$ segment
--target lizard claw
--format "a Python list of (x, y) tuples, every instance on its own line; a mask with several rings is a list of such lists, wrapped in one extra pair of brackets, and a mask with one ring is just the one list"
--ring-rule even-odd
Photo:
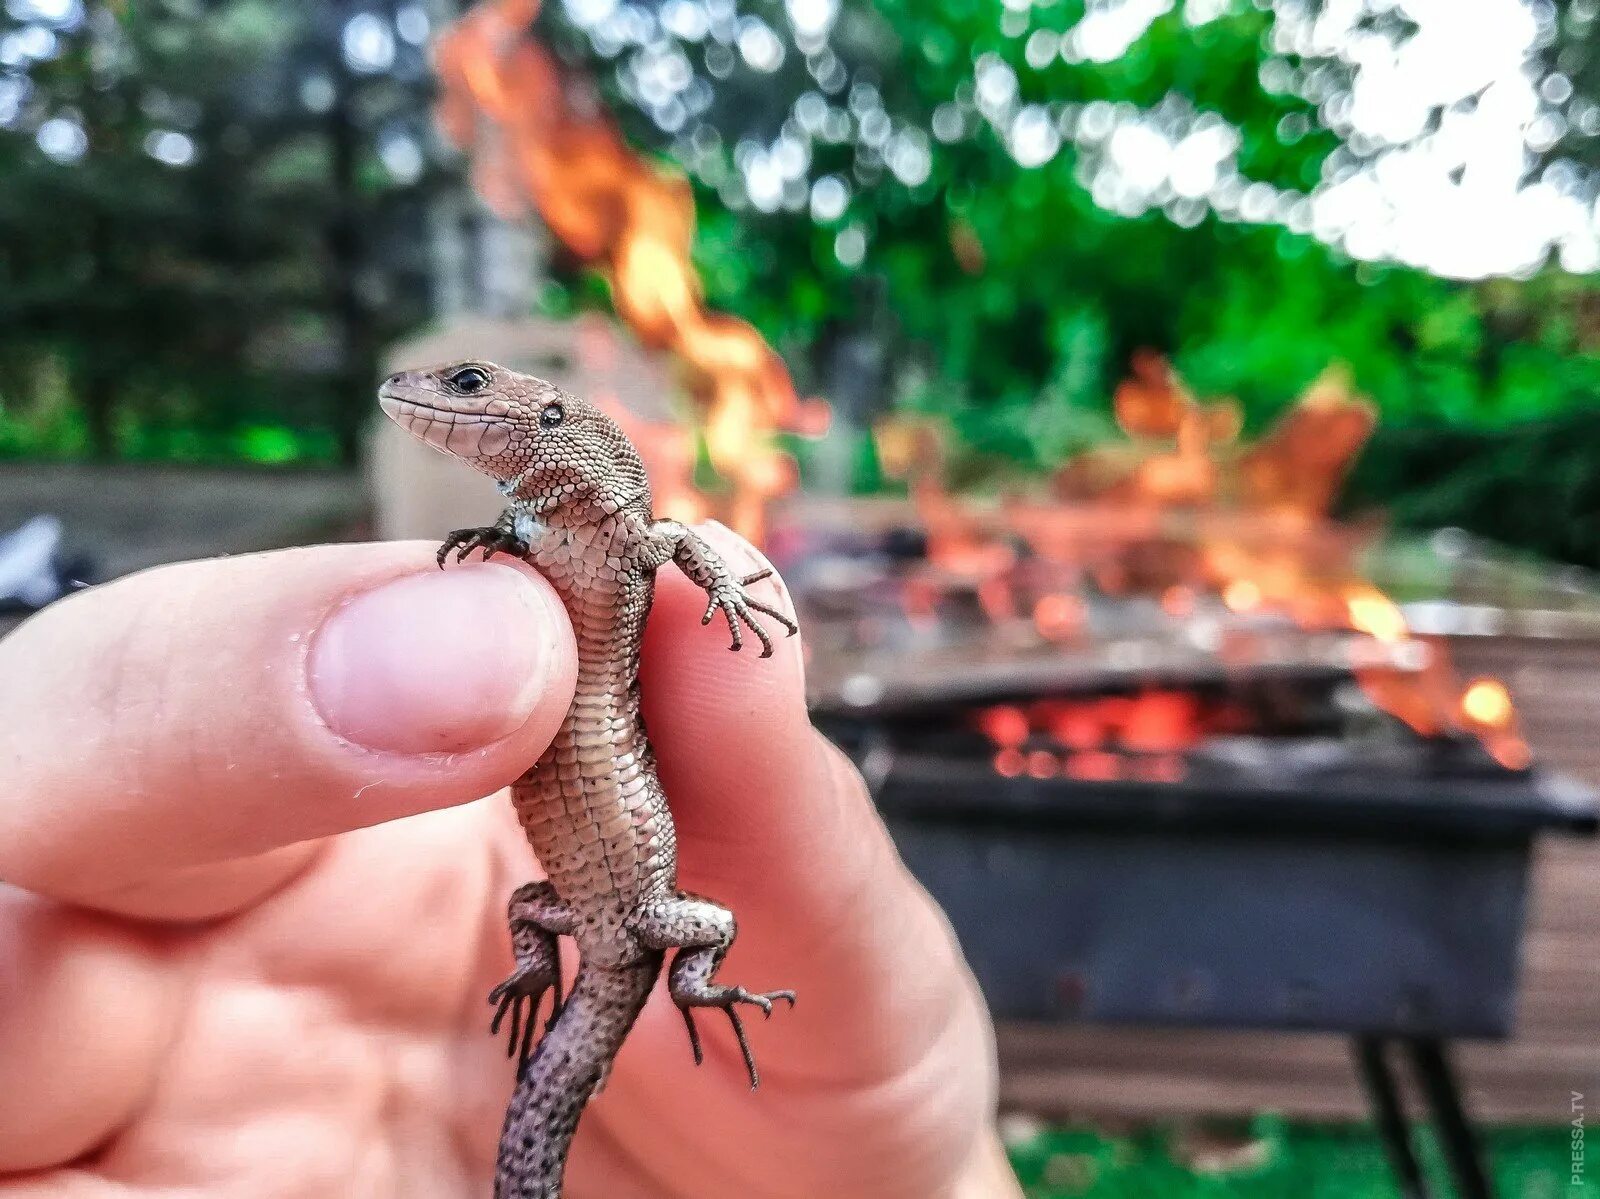
[(528, 552), (528, 545), (508, 530), (497, 527), (489, 526), (454, 530), (446, 536), (437, 553), (436, 557), (441, 570), (445, 565), (447, 559), (453, 551), (459, 563), (475, 550), (482, 549), (485, 559), (497, 552), (523, 558)]
[(742, 1003), (756, 1007), (770, 1020), (775, 1001), (786, 1001), (792, 1009), (795, 1003), (795, 991), (779, 990), (763, 993), (751, 992), (742, 987), (714, 987), (699, 995), (675, 995), (685, 1023), (696, 1066), (703, 1064), (703, 1048), (692, 1014), (694, 1007), (717, 1007), (726, 1013), (733, 1028), (752, 1089), (758, 1089), (759, 1077), (753, 1054), (738, 1007)]
[(490, 1025), (491, 1035), (498, 1035), (507, 1014), (511, 1019), (507, 1050), (507, 1056), (517, 1058), (519, 1078), (531, 1058), (537, 1013), (546, 991), (551, 991), (553, 999), (551, 1013), (545, 1025), (546, 1032), (553, 1027), (562, 1009), (562, 993), (559, 975), (551, 975), (537, 969), (522, 968), (490, 991), (488, 1002), (497, 1007)]
[(745, 594), (744, 587), (772, 576), (773, 571), (769, 568), (744, 577), (735, 583), (731, 581), (712, 588), (707, 608), (702, 618), (702, 625), (708, 624), (719, 608), (726, 619), (731, 636), (730, 649), (737, 652), (742, 649), (743, 637), (741, 625), (753, 632), (762, 647), (760, 658), (772, 657), (774, 648), (772, 639), (764, 626), (751, 613), (759, 612), (775, 620), (785, 628), (787, 637), (798, 633), (798, 627), (792, 619), (777, 609)]

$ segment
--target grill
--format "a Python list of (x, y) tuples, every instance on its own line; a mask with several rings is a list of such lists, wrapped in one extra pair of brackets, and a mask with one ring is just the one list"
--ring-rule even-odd
[[(1373, 703), (1364, 677), (1425, 688), (1443, 661), (1437, 643), (1413, 637), (1392, 645), (1350, 630), (1310, 629), (1196, 596), (1178, 611), (1146, 598), (1102, 594), (1021, 558), (1029, 599), (1007, 610), (974, 579), (938, 577), (915, 530), (857, 520), (830, 535), (812, 513), (806, 540), (792, 538), (782, 565), (809, 626), (811, 707), (818, 724), (857, 761), (910, 869), (947, 911), (996, 1017), (1147, 1026), (1335, 1032), (1346, 1036), (1405, 1195), (1425, 1195), (1390, 1064), (1397, 1052), (1408, 1058), (1431, 1108), (1463, 1195), (1492, 1193), (1450, 1064), (1451, 1039), (1506, 1037), (1512, 1030), (1532, 849), (1541, 834), (1593, 834), (1596, 798), (1584, 787), (1542, 768), (1501, 762), (1487, 740), (1448, 729), (1424, 735)], [(1061, 595), (1060, 626), (1039, 619), (1041, 595)]]
[(949, 912), (997, 1015), (1413, 1035), (1502, 1036), (1510, 1031), (1530, 848), (1541, 831), (1588, 833), (1596, 827), (1592, 796), (1578, 784), (1540, 770), (1506, 771), (1470, 742), (1441, 739), (1355, 744), (1328, 737), (1218, 737), (1185, 755), (1169, 780), (1143, 768), (1170, 755), (1094, 753), (1132, 777), (1094, 778), (1055, 771), (999, 775), (984, 737), (965, 729), (967, 713), (819, 711), (819, 724), (857, 760), (909, 864)]

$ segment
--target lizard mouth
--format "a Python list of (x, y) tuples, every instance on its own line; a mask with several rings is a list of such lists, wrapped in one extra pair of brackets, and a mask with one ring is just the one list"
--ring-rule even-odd
[(484, 472), (493, 474), (488, 462), (504, 451), (511, 435), (503, 424), (481, 412), (468, 412), (430, 402), (438, 397), (390, 380), (379, 389), (380, 406), (387, 416), (412, 436), (437, 449), (466, 460)]
[(491, 419), (486, 414), (438, 403), (436, 394), (389, 381), (383, 384), (378, 391), (379, 406), (386, 415), (404, 425), (413, 420), (443, 420), (450, 423), (484, 423)]
[(409, 384), (392, 379), (388, 379), (380, 386), (377, 393), (380, 404), (384, 410), (392, 415), (396, 406), (403, 404), (416, 408), (442, 412), (450, 410), (430, 401), (431, 394)]
[(467, 412), (451, 407), (431, 403), (402, 394), (390, 392), (380, 391), (379, 396), (380, 406), (392, 416), (403, 407), (406, 409), (470, 419), (481, 416), (481, 414)]

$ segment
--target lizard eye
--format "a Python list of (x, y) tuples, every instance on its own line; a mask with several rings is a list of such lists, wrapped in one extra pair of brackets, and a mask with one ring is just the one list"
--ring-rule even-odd
[(456, 390), (468, 394), (478, 392), (488, 385), (489, 377), (484, 371), (476, 367), (465, 367), (449, 376), (448, 381)]
[(558, 426), (563, 422), (565, 413), (563, 407), (558, 403), (551, 403), (543, 408), (540, 413), (539, 420), (542, 427), (551, 428)]

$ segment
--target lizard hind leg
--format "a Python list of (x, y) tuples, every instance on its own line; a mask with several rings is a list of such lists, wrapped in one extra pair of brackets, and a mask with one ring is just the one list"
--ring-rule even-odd
[(775, 1002), (784, 1001), (793, 1006), (796, 994), (791, 990), (778, 990), (762, 993), (715, 982), (715, 975), (737, 932), (733, 913), (710, 901), (684, 894), (653, 902), (636, 917), (635, 932), (648, 947), (661, 950), (677, 949), (668, 973), (669, 993), (683, 1015), (696, 1065), (703, 1063), (703, 1048), (693, 1017), (694, 1008), (716, 1008), (726, 1012), (736, 1036), (752, 1089), (757, 1088), (760, 1079), (738, 1006), (746, 1003), (770, 1017)]
[(517, 1058), (519, 1076), (526, 1067), (532, 1051), (538, 1012), (546, 992), (552, 993), (552, 1008), (545, 1029), (553, 1026), (562, 1009), (562, 997), (558, 934), (572, 931), (575, 919), (547, 881), (526, 884), (514, 892), (508, 905), (508, 920), (516, 966), (511, 975), (491, 991), (487, 1001), (496, 1008), (489, 1030), (497, 1037), (507, 1016), (511, 1016), (507, 1056)]

